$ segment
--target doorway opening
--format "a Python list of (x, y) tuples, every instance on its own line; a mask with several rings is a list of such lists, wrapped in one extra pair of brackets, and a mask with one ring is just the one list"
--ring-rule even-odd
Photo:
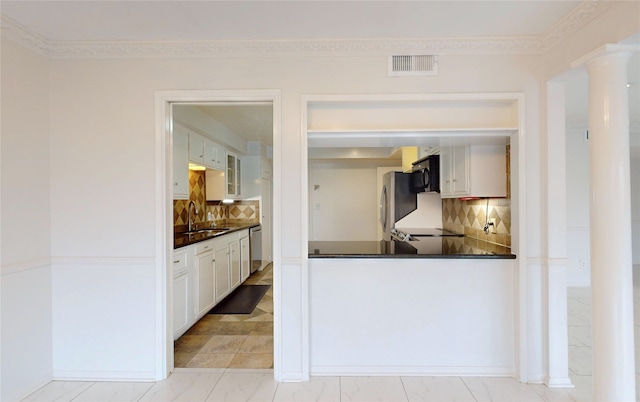
[[(161, 225), (164, 229), (161, 248), (164, 282), (164, 314), (165, 338), (162, 342), (166, 357), (158, 377), (163, 378), (175, 368), (273, 368), (278, 366), (274, 351), (280, 348), (274, 344), (274, 305), (273, 288), (279, 285), (273, 281), (273, 274), (279, 270), (273, 251), (274, 229), (273, 162), (278, 156), (280, 91), (171, 91), (157, 94), (161, 115), (158, 120), (164, 123), (162, 128), (164, 148), (162, 157), (165, 174)], [(256, 298), (252, 311), (222, 312), (214, 310), (231, 298), (243, 300), (238, 291), (261, 286), (268, 289)], [(252, 238), (249, 232), (261, 227), (262, 236)], [(204, 152), (196, 152), (197, 146), (204, 146)], [(217, 183), (217, 176), (224, 178)]]

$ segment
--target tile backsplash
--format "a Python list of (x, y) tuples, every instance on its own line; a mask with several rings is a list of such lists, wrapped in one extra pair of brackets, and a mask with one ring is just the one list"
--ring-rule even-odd
[[(442, 200), (443, 220), (443, 225), (444, 229), (457, 233), (463, 234), (469, 237), (509, 247), (511, 246), (511, 200), (507, 198), (500, 198), (469, 200), (465, 200), (446, 198)], [(494, 217), (496, 221), (496, 233), (485, 234), (483, 230), (486, 220)]]
[(255, 223), (259, 221), (260, 214), (259, 207), (259, 201), (255, 200), (250, 200), (236, 201), (232, 204), (222, 204), (217, 201), (206, 202), (205, 175), (205, 171), (195, 171), (189, 170), (189, 179), (190, 195), (189, 200), (173, 200), (174, 231), (177, 232), (185, 231), (188, 225), (188, 206), (190, 201), (194, 201), (198, 211), (195, 221), (198, 226), (210, 226), (214, 225), (219, 226)]

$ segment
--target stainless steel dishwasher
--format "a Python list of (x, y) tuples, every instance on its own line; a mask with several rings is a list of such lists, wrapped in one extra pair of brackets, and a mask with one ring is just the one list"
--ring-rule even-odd
[(259, 225), (254, 227), (250, 228), (250, 248), (251, 270), (251, 274), (257, 270), (261, 267), (262, 263), (262, 229), (261, 225)]

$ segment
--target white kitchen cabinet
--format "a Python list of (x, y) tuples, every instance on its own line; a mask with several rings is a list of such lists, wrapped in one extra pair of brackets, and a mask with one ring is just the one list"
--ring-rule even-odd
[(501, 145), (473, 145), (471, 146), (447, 146), (441, 147), (440, 160), (441, 188), (441, 197), (446, 198), (477, 197), (506, 197), (506, 147)]
[(190, 326), (195, 322), (194, 295), (194, 282), (195, 276), (193, 270), (193, 250), (187, 248), (174, 251), (173, 256), (172, 271), (173, 275), (172, 298), (172, 329), (174, 340), (178, 338), (187, 331)]
[(241, 179), (242, 175), (241, 166), (241, 161), (239, 157), (235, 154), (231, 152), (227, 152), (226, 161), (226, 193), (228, 198), (238, 198), (241, 194)]
[(196, 133), (189, 132), (189, 138), (188, 149), (189, 161), (194, 163), (211, 169), (224, 170), (225, 156), (225, 152), (224, 148), (207, 138)]
[(240, 235), (240, 264), (241, 282), (243, 282), (250, 276), (251, 272), (250, 248), (249, 237), (249, 230), (243, 230)]
[(188, 133), (177, 128), (173, 131), (173, 200), (184, 200), (189, 199), (189, 174), (188, 165), (189, 161), (188, 152)]
[(195, 266), (196, 268), (197, 290), (197, 317), (199, 318), (206, 314), (215, 304), (215, 273), (214, 271), (215, 267), (213, 245), (213, 240), (196, 244)]
[(205, 174), (206, 187), (206, 197), (207, 201), (219, 201), (225, 199), (240, 199), (242, 189), (241, 180), (241, 160), (235, 153), (226, 152), (225, 162), (225, 170), (212, 170), (208, 169)]
[(204, 165), (204, 137), (198, 134), (189, 131), (188, 136), (188, 151), (189, 161), (200, 165)]
[(204, 150), (203, 152), (204, 156), (203, 163), (205, 167), (222, 171), (225, 167), (225, 149), (221, 146), (210, 140), (204, 138), (203, 146)]
[(229, 243), (230, 259), (230, 272), (231, 288), (232, 290), (241, 284), (241, 260), (240, 243), (236, 236), (236, 239)]
[(470, 147), (462, 146), (451, 147), (447, 146), (441, 148), (440, 164), (441, 186), (441, 196), (446, 198), (467, 196), (469, 192), (468, 151)]
[(215, 251), (215, 302), (218, 303), (231, 292), (230, 264), (229, 247), (227, 240), (221, 241), (224, 239), (224, 235), (220, 240), (216, 242)]
[(173, 327), (174, 340), (183, 334), (188, 328), (188, 312), (189, 306), (188, 301), (189, 293), (188, 288), (190, 284), (187, 271), (186, 270), (173, 278)]

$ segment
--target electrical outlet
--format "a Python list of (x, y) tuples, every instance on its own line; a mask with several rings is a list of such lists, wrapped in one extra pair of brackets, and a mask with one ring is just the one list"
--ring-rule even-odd
[(496, 220), (496, 218), (490, 218), (489, 223), (490, 221), (490, 233), (497, 233)]
[(581, 260), (580, 263), (580, 269), (582, 270), (586, 270), (588, 268), (588, 264), (587, 261), (583, 260)]

